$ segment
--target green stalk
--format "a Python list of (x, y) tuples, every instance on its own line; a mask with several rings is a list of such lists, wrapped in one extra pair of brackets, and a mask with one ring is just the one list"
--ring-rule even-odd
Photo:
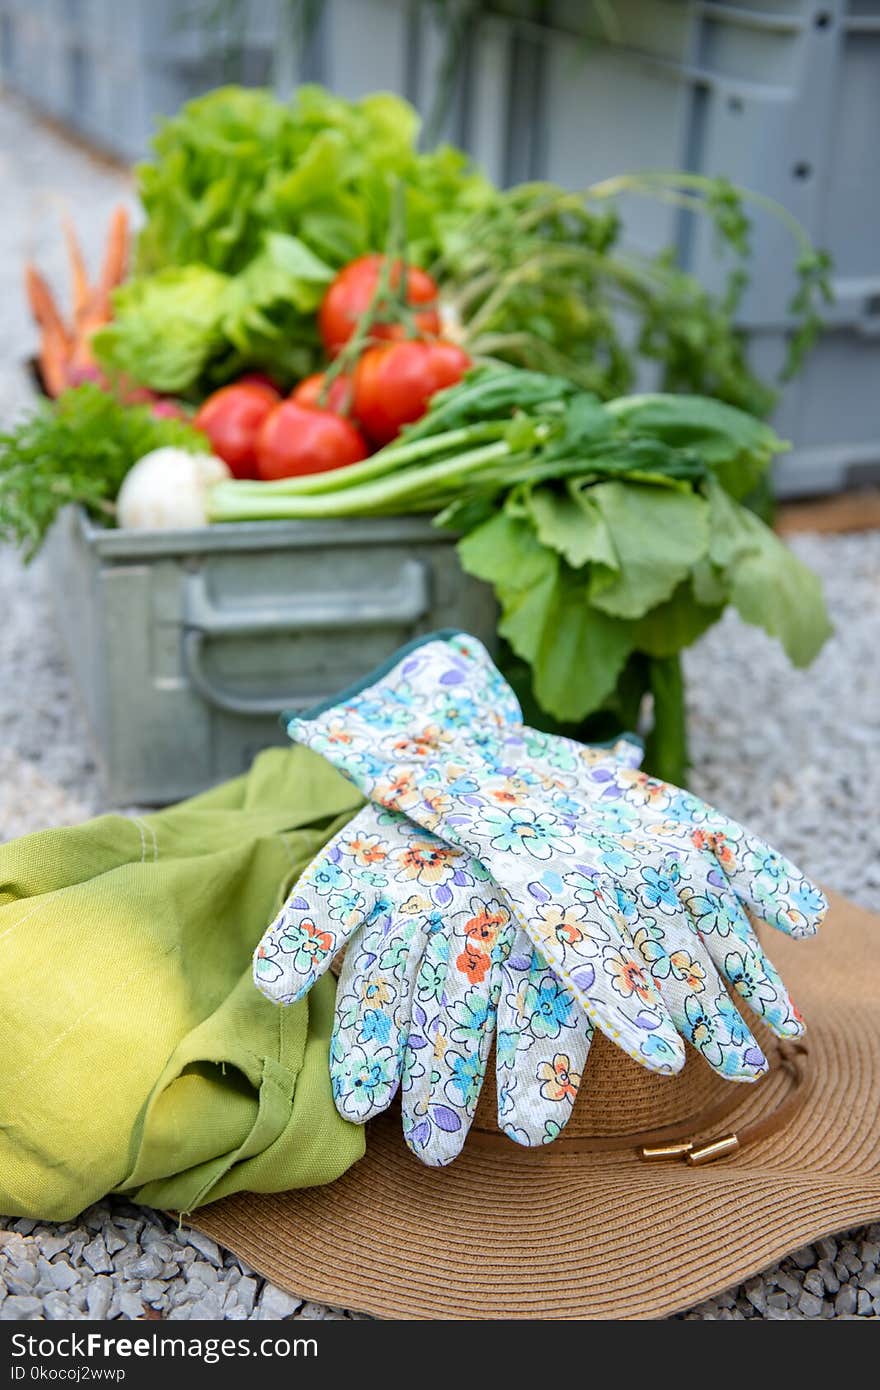
[(376, 514), (377, 511), (405, 510), (407, 506), (441, 483), (449, 484), (503, 458), (512, 458), (512, 449), (503, 439), (424, 467), (417, 472), (380, 478), (334, 493), (306, 496), (274, 493), (268, 496), (266, 486), (260, 493), (240, 483), (231, 482), (218, 484), (210, 493), (209, 516), (213, 522), (271, 518), (314, 519)]
[[(241, 491), (248, 490), (259, 496), (267, 495), (302, 496), (321, 495), (350, 490), (362, 484), (397, 472), (434, 455), (504, 438), (509, 425), (502, 421), (488, 421), (483, 424), (465, 426), (438, 434), (386, 446), (361, 462), (325, 472), (276, 480), (271, 482), (247, 480), (237, 484)], [(458, 457), (468, 457), (460, 452)]]

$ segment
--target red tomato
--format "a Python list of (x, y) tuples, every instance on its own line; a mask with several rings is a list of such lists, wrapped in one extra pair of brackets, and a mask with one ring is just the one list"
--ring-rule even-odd
[(280, 396), (281, 393), (280, 388), (275, 380), (266, 373), (262, 371), (251, 371), (240, 378), (236, 384), (240, 385), (245, 384), (255, 384), (268, 387)]
[(379, 445), (390, 442), (404, 425), (419, 419), (425, 412), (433, 395), (439, 390), (460, 380), (470, 365), (470, 360), (465, 352), (454, 344), (443, 342), (402, 341), (369, 348), (360, 360), (355, 375), (354, 413), (371, 440)]
[(324, 373), (315, 373), (300, 381), (291, 394), (289, 399), (301, 405), (322, 408), (338, 414), (346, 414), (352, 394), (352, 383), (350, 377), (343, 375), (336, 377), (330, 387), (326, 401), (322, 404), (320, 398), (324, 383)]
[(278, 405), (267, 418), (258, 435), (256, 449), (259, 477), (265, 481), (332, 470), (361, 460), (369, 454), (367, 444), (357, 428), (348, 420), (330, 411), (302, 405), (290, 399)]
[[(326, 292), (319, 311), (319, 327), (322, 340), (328, 353), (335, 355), (349, 340), (359, 319), (368, 308), (378, 281), (384, 258), (376, 253), (355, 260), (338, 273)], [(436, 282), (424, 271), (416, 267), (407, 267), (407, 303), (415, 306), (436, 301), (438, 290)], [(419, 313), (414, 318), (419, 331), (427, 335), (437, 335), (442, 330), (438, 310), (434, 306)], [(377, 323), (372, 328), (374, 338), (399, 339), (405, 336), (406, 330), (402, 325)], [(398, 261), (392, 268), (391, 278), (392, 288), (399, 284), (401, 267)]]
[(257, 478), (256, 437), (262, 425), (279, 401), (278, 391), (263, 382), (249, 381), (226, 386), (215, 392), (203, 403), (194, 419), (194, 425), (206, 434), (215, 453), (226, 462), (234, 476), (238, 478)]

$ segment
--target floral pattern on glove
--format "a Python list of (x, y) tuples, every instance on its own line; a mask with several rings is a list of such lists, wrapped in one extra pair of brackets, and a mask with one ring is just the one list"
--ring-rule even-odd
[[(676, 1070), (683, 1064), (682, 1036), (725, 1076), (752, 1081), (766, 1069), (766, 1061), (723, 986), (725, 980), (779, 1036), (797, 1036), (803, 1024), (777, 973), (762, 951), (747, 912), (797, 937), (814, 932), (826, 908), (823, 896), (785, 858), (695, 796), (638, 772), (623, 740), (617, 759), (526, 727), (511, 717), (512, 697), (499, 699), (499, 676), (481, 644), (463, 636), (427, 642), (371, 687), (325, 715), (290, 721), (290, 735), (325, 755), (375, 801), (394, 808), (465, 853), (500, 884), (517, 925), (590, 1019), (639, 1062), (658, 1070)], [(396, 712), (393, 734), (386, 736), (387, 718), (373, 725), (374, 710), (387, 705)], [(471, 711), (467, 720), (458, 719), (458, 705)], [(456, 703), (448, 703), (445, 692), (455, 687)], [(343, 727), (344, 745), (331, 734)]]

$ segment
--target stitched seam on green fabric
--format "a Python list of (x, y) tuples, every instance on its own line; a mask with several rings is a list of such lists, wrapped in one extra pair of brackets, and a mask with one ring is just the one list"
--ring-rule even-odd
[[(245, 1138), (235, 1151), (219, 1158), (222, 1164), (221, 1171), (204, 1183), (191, 1200), (191, 1205), (185, 1209), (188, 1212), (203, 1204), (207, 1196), (232, 1170), (238, 1163), (247, 1162), (263, 1153), (280, 1138), (286, 1128), (293, 1109), (293, 1097), (281, 1084), (279, 1078), (267, 1073), (267, 1064), (271, 1064), (271, 1059), (263, 1059), (260, 1088), (258, 1093), (257, 1114), (253, 1125)], [(273, 1089), (281, 1099), (288, 1113), (285, 1122), (268, 1145), (261, 1151), (241, 1157), (242, 1151), (246, 1148), (261, 1120), (265, 1100), (264, 1089)]]
[(283, 727), (287, 730), (290, 723), (295, 719), (311, 719), (354, 697), (387, 674), (403, 659), (412, 652), (433, 641), (448, 641), (457, 636), (471, 637), (464, 629), (447, 628), (437, 630), (413, 639), (399, 648), (383, 662), (376, 666), (371, 672), (336, 695), (305, 710), (297, 711), (283, 711), (280, 717)]
[[(60, 887), (37, 895), (40, 901), (32, 911), (27, 913), (0, 933), (0, 942), (33, 918), (45, 907), (49, 906), (52, 900), (58, 895), (66, 891), (69, 885), (64, 885)], [(121, 868), (130, 867), (132, 860), (125, 860), (96, 876), (101, 877), (106, 872), (113, 872)], [(135, 826), (135, 820), (131, 818), (121, 817), (122, 822)], [(144, 848), (144, 838), (142, 829), (139, 833), (142, 845)], [(142, 857), (140, 863), (144, 862)]]
[[(30, 1074), (36, 1065), (48, 1058), (67, 1037), (88, 1017), (104, 1003), (103, 999), (96, 1002), (77, 1017), (64, 1032), (53, 1039), (50, 1047), (38, 1054), (31, 1060), (31, 1064), (11, 1077), (5, 1078), (7, 1085), (17, 1083)], [(133, 981), (155, 970), (155, 962), (151, 962), (141, 970), (134, 971), (113, 989), (115, 997)], [(180, 951), (180, 944), (176, 943), (163, 952), (161, 958), (164, 959)]]

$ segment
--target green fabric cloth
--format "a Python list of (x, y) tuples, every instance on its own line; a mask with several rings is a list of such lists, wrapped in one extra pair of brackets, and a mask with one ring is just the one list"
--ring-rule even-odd
[(137, 1202), (187, 1211), (238, 1190), (273, 1191), (332, 1182), (364, 1153), (363, 1131), (337, 1116), (327, 1070), (335, 984), (322, 979), (300, 1005), (278, 1009), (251, 983), (251, 954), (304, 866), (363, 802), (356, 791), (324, 761), (301, 747), (262, 752), (248, 774), (198, 797), (139, 819), (110, 814), (73, 828), (37, 833), (0, 847), (0, 1213), (56, 1220), (68, 1219), (108, 1192), (124, 1192)]

